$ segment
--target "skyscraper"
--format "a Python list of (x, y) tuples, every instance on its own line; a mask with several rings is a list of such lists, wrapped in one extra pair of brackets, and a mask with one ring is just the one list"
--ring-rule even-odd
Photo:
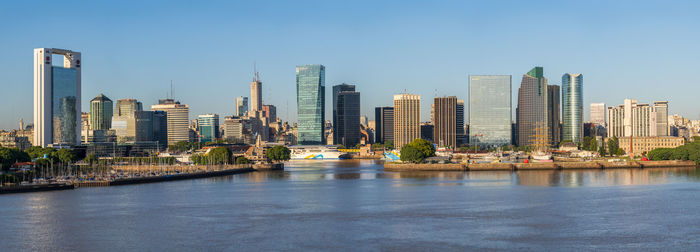
[(548, 85), (548, 104), (547, 108), (548, 112), (548, 126), (550, 130), (550, 138), (552, 146), (558, 146), (561, 141), (561, 135), (560, 98), (560, 86), (556, 85)]
[(235, 97), (236, 110), (235, 108), (234, 114), (235, 116), (240, 117), (244, 116), (247, 113), (248, 109), (248, 97), (239, 96), (241, 97)]
[(590, 106), (590, 121), (599, 126), (606, 126), (606, 122), (605, 109), (606, 111), (605, 103), (591, 103)]
[(562, 105), (563, 103), (562, 112), (562, 140), (571, 141), (575, 143), (581, 143), (583, 138), (583, 74), (573, 74), (567, 73), (562, 76)]
[(548, 103), (547, 79), (543, 75), (543, 67), (535, 67), (522, 77), (521, 86), (518, 91), (518, 103), (516, 111), (516, 115), (518, 127), (518, 145), (523, 146), (534, 146), (539, 148), (550, 143), (549, 135), (551, 135), (548, 123), (548, 111), (547, 107)]
[(198, 130), (200, 138), (200, 142), (204, 143), (211, 142), (215, 141), (220, 138), (219, 127), (219, 114), (206, 114), (204, 115), (198, 115)]
[(670, 134), (668, 124), (668, 101), (655, 101), (654, 104), (655, 121), (655, 125), (656, 129), (655, 130), (656, 136), (669, 136)]
[(333, 133), (334, 143), (349, 147), (352, 147), (360, 143), (360, 93), (355, 91), (355, 85), (351, 85), (343, 83), (343, 84), (333, 86), (333, 125), (334, 131)]
[(153, 111), (153, 138), (152, 140), (156, 142), (159, 146), (163, 150), (167, 148), (168, 144), (167, 137), (168, 139), (167, 130), (167, 113), (163, 111)]
[(259, 77), (259, 75), (256, 71), (254, 79), (251, 83), (251, 110), (254, 111), (258, 111), (262, 110), (262, 83)]
[(320, 145), (325, 143), (324, 136), (325, 108), (325, 67), (322, 65), (304, 65), (296, 67), (297, 104), (298, 118), (298, 143), (301, 145)]
[(100, 93), (98, 96), (91, 100), (90, 105), (90, 114), (89, 119), (92, 130), (109, 130), (111, 127), (111, 122), (113, 114), (113, 105), (112, 100)]
[(464, 104), (465, 106), (464, 100), (460, 99), (457, 99), (456, 110), (456, 146), (454, 147), (458, 147), (464, 144), (466, 144), (467, 139), (466, 138), (465, 126), (464, 122), (465, 116), (464, 114), (465, 110)]
[[(63, 49), (45, 48), (35, 48), (34, 53), (34, 145), (45, 147), (49, 145), (78, 145), (81, 141), (81, 53)], [(54, 54), (64, 56), (64, 67), (52, 66), (52, 58)]]
[(403, 94), (394, 95), (394, 144), (395, 148), (400, 149), (405, 145), (416, 139), (421, 138), (420, 125), (420, 95), (410, 94)]
[(268, 118), (270, 122), (274, 122), (277, 121), (276, 108), (276, 106), (272, 105), (263, 105), (262, 107), (262, 111), (264, 111), (264, 116)]
[(393, 107), (376, 107), (375, 110), (375, 138), (376, 138), (375, 142), (384, 144), (386, 140), (387, 141), (394, 141), (394, 111)]
[(435, 144), (440, 147), (456, 148), (456, 144), (457, 122), (456, 123), (457, 115), (457, 98), (453, 95), (448, 97), (438, 97), (434, 98), (434, 118), (432, 123), (434, 127), (433, 130), (433, 140)]
[(487, 147), (496, 147), (511, 144), (512, 109), (511, 102), (511, 94), (512, 76), (508, 75), (469, 75), (469, 144)]
[(180, 102), (176, 102), (172, 99), (161, 99), (158, 104), (150, 106), (152, 111), (162, 111), (166, 112), (167, 118), (167, 131), (168, 143), (171, 144), (182, 141), (189, 141), (189, 107), (185, 104), (180, 104)]

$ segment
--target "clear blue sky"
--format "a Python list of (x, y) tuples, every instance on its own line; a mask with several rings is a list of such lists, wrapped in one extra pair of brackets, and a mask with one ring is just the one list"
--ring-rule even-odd
[[(248, 96), (254, 61), (262, 75), (264, 103), (277, 105), (280, 118), (296, 121), (295, 66), (303, 64), (325, 64), (327, 90), (343, 82), (356, 84), (362, 100), (362, 113), (373, 119), (373, 107), (391, 105), (392, 95), (405, 91), (422, 95), (422, 121), (429, 120), (429, 108), (437, 88), (437, 95), (454, 95), (467, 100), (468, 74), (513, 74), (513, 100), (515, 100), (522, 75), (536, 65), (543, 66), (550, 84), (560, 84), (564, 72), (584, 73), (585, 112), (588, 119), (588, 103), (595, 102), (618, 105), (628, 96), (643, 102), (668, 99), (670, 111), (697, 120), (700, 84), (696, 75), (700, 67), (700, 1), (340, 1), (114, 1), (12, 1), (3, 3), (0, 9), (0, 100), (0, 128), (15, 128), (20, 117), (32, 122), (33, 48), (46, 47), (72, 49), (83, 53), (83, 111), (88, 111), (87, 102), (101, 92), (113, 99), (136, 98), (148, 107), (168, 93), (170, 80), (174, 80), (175, 98), (191, 106), (191, 117), (205, 113), (232, 114), (235, 96)], [(330, 119), (330, 92), (328, 93), (326, 118)]]

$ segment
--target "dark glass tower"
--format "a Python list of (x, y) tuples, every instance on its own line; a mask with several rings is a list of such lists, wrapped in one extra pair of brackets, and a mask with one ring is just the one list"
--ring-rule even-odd
[(355, 86), (343, 83), (339, 85), (333, 86), (333, 124), (334, 132), (333, 136), (335, 144), (340, 144), (347, 147), (352, 147), (356, 145), (360, 142), (360, 93), (355, 91)]

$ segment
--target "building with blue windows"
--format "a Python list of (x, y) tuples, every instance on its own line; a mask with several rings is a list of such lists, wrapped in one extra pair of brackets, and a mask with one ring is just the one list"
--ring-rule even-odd
[(511, 144), (511, 129), (512, 125), (511, 118), (511, 85), (512, 77), (509, 75), (469, 75), (469, 144), (485, 147), (496, 147)]
[(200, 142), (204, 143), (211, 142), (215, 141), (220, 138), (219, 127), (219, 114), (206, 114), (204, 115), (198, 115), (198, 126), (199, 138)]
[(562, 141), (570, 141), (576, 143), (581, 143), (583, 139), (583, 74), (573, 74), (567, 73), (562, 76)]
[(325, 67), (322, 65), (315, 64), (313, 65), (304, 65), (296, 67), (296, 87), (297, 93), (298, 131), (297, 142), (301, 145), (320, 145), (325, 144), (324, 137), (325, 107)]

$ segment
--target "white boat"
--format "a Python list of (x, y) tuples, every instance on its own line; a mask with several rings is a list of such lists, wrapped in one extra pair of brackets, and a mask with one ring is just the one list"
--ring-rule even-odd
[(552, 155), (542, 152), (533, 152), (531, 156), (532, 156), (533, 161), (540, 162), (552, 162)]
[(291, 154), (291, 160), (318, 160), (339, 159), (343, 159), (348, 154), (338, 151), (337, 146), (290, 146)]

